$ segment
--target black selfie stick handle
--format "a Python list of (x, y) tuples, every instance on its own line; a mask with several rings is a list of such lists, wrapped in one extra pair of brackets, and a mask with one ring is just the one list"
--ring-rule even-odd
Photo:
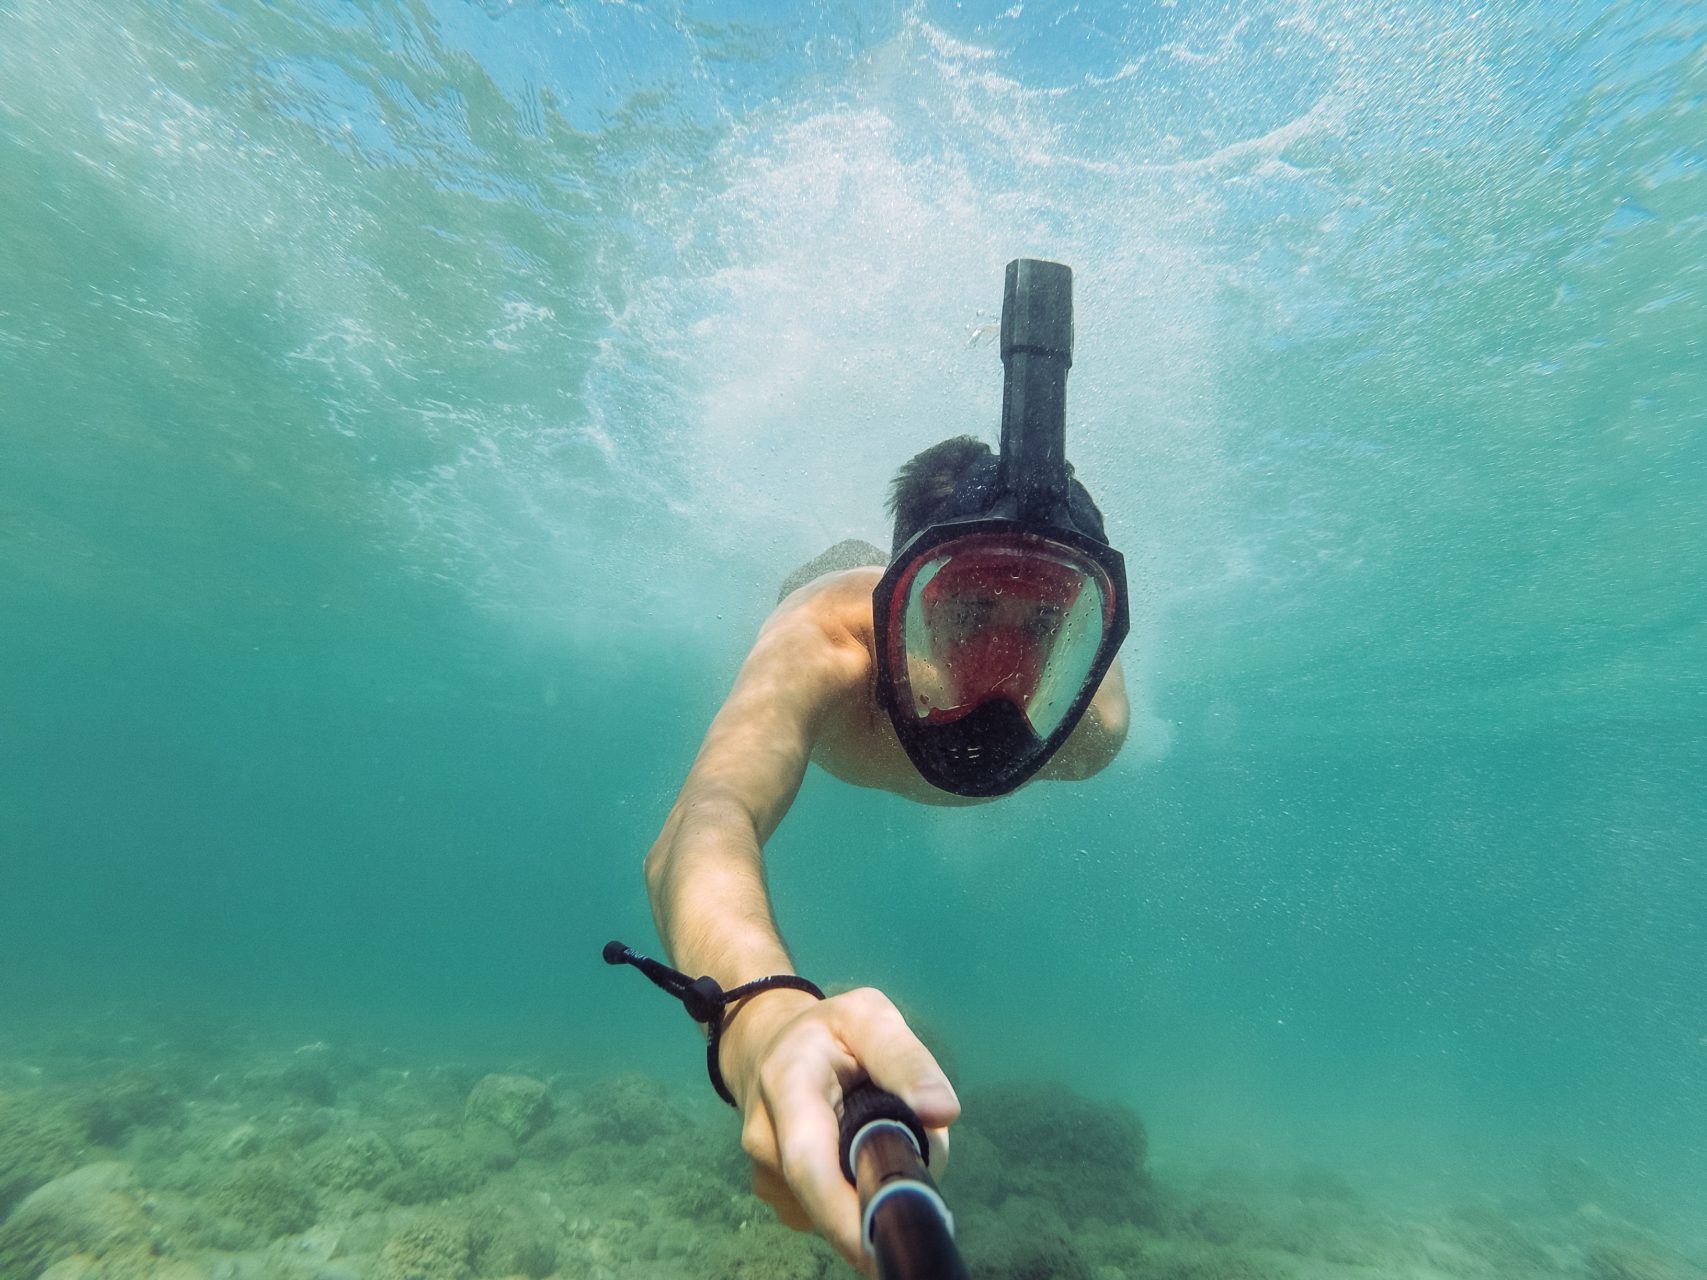
[(862, 1242), (876, 1260), (879, 1280), (971, 1280), (954, 1242), (953, 1221), (927, 1169), (929, 1148), (925, 1130), (917, 1115), (902, 1099), (868, 1082), (849, 1091), (845, 1097), (841, 1125), (841, 1156), (843, 1172), (858, 1190), (862, 1220)]

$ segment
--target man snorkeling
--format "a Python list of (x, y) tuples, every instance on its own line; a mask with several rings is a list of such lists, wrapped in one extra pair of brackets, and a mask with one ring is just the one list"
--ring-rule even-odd
[[(926, 803), (977, 803), (1009, 793), (1032, 779), (1087, 779), (1112, 761), (1126, 735), (1128, 708), (1116, 654), (1128, 624), (1123, 560), (1107, 543), (1101, 514), (1064, 457), (1064, 392), (1071, 356), (1071, 272), (1057, 264), (1022, 259), (1008, 266), (1002, 332), (1006, 377), (1000, 454), (968, 436), (945, 440), (903, 465), (892, 486), (893, 546), (886, 568), (870, 544), (843, 544), (802, 572), (765, 624), (709, 731), (644, 867), (657, 926), (681, 974), (648, 961), (650, 975), (711, 1029), (707, 1064), (719, 1093), (743, 1113), (742, 1145), (754, 1163), (754, 1188), (790, 1226), (820, 1231), (856, 1268), (868, 1267), (856, 1197), (838, 1161), (838, 1108), (847, 1090), (867, 1078), (911, 1104), (940, 1158), (959, 1103), (942, 1070), (887, 997), (869, 988), (824, 998), (793, 970), (770, 911), (760, 851), (792, 803), (810, 761), (853, 785), (886, 789)], [(612, 963), (644, 959), (606, 949)]]

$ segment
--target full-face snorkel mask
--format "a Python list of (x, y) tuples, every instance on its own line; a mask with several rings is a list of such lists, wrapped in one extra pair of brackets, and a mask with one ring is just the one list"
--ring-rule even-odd
[(1000, 796), (1019, 787), (1042, 767), (1076, 727), (1129, 630), (1123, 557), (1107, 543), (1100, 517), (1065, 461), (1065, 383), (1072, 359), (1071, 269), (1059, 264), (1020, 258), (1007, 266), (1000, 345), (1005, 369), (1000, 456), (972, 469), (930, 524), (897, 549), (873, 596), (878, 695), (908, 755), (925, 779), (945, 791), (972, 797)]

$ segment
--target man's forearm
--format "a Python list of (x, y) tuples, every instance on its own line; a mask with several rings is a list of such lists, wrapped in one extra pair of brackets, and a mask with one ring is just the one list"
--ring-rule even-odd
[(656, 924), (674, 965), (693, 976), (709, 975), (727, 988), (766, 974), (790, 971), (791, 963), (773, 919), (764, 880), (761, 846), (753, 816), (736, 801), (684, 793), (645, 860), (646, 877)]

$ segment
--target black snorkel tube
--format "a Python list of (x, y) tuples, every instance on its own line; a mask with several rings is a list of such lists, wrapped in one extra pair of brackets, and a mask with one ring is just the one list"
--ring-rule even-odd
[(1066, 380), (1073, 361), (1072, 270), (1061, 263), (1019, 258), (1006, 267), (1000, 342), (1004, 379), (1000, 443), (1000, 484), (1016, 502), (1015, 516), (1024, 521), (1058, 523), (1068, 504), (1068, 477), (1065, 453)]

